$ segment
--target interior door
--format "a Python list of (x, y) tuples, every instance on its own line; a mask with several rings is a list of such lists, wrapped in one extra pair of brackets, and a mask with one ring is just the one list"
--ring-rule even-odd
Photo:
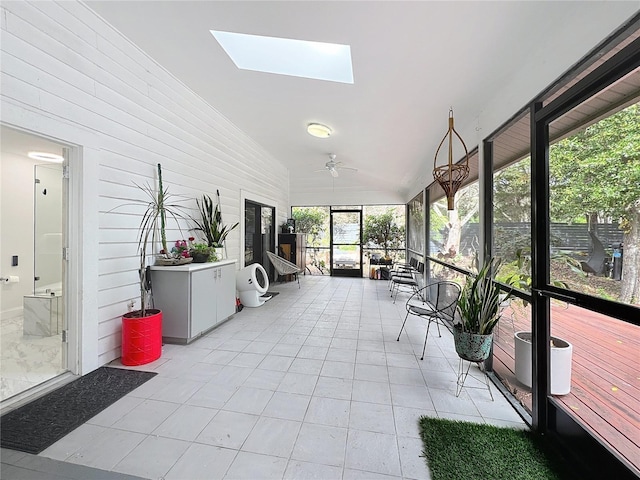
[(330, 259), (332, 276), (362, 277), (362, 248), (361, 244), (362, 220), (362, 210), (341, 210), (339, 211), (331, 211), (330, 219), (331, 233), (330, 239), (331, 247), (331, 257)]
[(274, 280), (273, 272), (273, 268), (266, 255), (267, 251), (275, 252), (274, 207), (260, 204), (245, 199), (245, 267), (254, 263), (258, 263), (263, 266), (269, 277), (270, 281)]

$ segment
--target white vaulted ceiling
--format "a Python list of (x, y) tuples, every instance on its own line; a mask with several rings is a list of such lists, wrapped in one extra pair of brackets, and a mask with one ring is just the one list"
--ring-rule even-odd
[[(403, 202), (416, 192), (417, 185), (430, 183), (434, 152), (446, 131), (449, 107), (454, 107), (456, 126), (471, 150), (488, 131), (477, 133), (488, 103), (521, 78), (522, 67), (537, 61), (542, 68), (562, 49), (582, 52), (571, 60), (575, 62), (596, 45), (572, 46), (572, 29), (589, 30), (594, 26), (573, 22), (577, 13), (604, 8), (601, 2), (430, 2), (306, 1), (288, 2), (198, 1), (88, 1), (90, 7), (289, 168), (292, 204), (331, 203), (331, 192), (340, 188), (361, 194), (362, 203), (373, 203), (367, 193), (375, 192), (381, 203), (396, 199)], [(340, 83), (238, 69), (209, 32), (213, 30), (351, 45), (354, 84)], [(335, 179), (323, 168), (332, 152), (337, 160), (359, 171), (344, 171)], [(311, 121), (329, 125), (334, 131), (329, 139), (312, 138), (305, 130)], [(525, 95), (525, 103), (571, 65), (563, 65), (548, 79)], [(508, 112), (501, 123), (525, 104), (501, 106)], [(549, 41), (553, 41), (557, 52), (548, 50)]]

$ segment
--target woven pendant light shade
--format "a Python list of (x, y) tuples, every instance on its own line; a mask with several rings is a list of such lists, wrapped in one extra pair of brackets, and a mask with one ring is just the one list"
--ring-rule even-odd
[[(447, 197), (448, 210), (454, 210), (454, 202), (456, 193), (464, 181), (469, 175), (469, 155), (465, 143), (455, 129), (454, 126), (453, 109), (449, 110), (449, 128), (439, 145), (435, 155), (434, 162), (433, 176), (443, 189)], [(453, 135), (455, 135), (462, 144), (465, 152), (465, 156), (462, 162), (453, 164)], [(448, 164), (440, 166), (436, 166), (439, 151), (448, 137)]]

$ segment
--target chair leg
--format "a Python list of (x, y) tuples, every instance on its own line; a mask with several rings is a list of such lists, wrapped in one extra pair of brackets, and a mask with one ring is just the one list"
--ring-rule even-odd
[(429, 330), (431, 322), (431, 320), (429, 320), (426, 332), (422, 355), (421, 360), (425, 359), (424, 358), (424, 354), (426, 349), (426, 345), (428, 337)]
[(407, 312), (407, 313), (404, 320), (400, 331), (398, 336), (397, 341), (401, 340), (400, 339), (400, 337), (405, 325), (408, 318), (409, 312)]
[(438, 331), (439, 337), (441, 337), (440, 326), (439, 321), (436, 320), (436, 323)]

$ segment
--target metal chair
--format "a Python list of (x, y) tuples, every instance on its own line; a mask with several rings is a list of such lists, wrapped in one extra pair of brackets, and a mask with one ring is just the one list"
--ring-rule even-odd
[[(418, 262), (417, 269), (410, 272), (410, 276), (403, 276), (399, 275), (391, 277), (391, 295), (394, 299), (394, 305), (401, 287), (414, 292), (418, 290), (421, 284), (421, 280), (420, 278), (424, 272), (424, 265), (422, 262)], [(393, 295), (395, 290), (395, 296)]]
[(409, 263), (399, 264), (395, 264), (389, 273), (389, 289), (391, 292), (393, 285), (392, 280), (399, 277), (412, 278), (415, 271), (417, 271), (418, 264), (418, 260), (415, 258), (411, 258)]
[(299, 287), (300, 289), (300, 285), (299, 278), (298, 274), (304, 271), (295, 264), (279, 256), (272, 252), (268, 251), (266, 253), (268, 258), (274, 267), (277, 272), (279, 276), (290, 275), (295, 275)]
[(441, 338), (440, 328), (440, 324), (451, 330), (453, 326), (454, 319), (460, 294), (460, 288), (456, 283), (449, 281), (441, 281), (427, 285), (413, 294), (407, 301), (405, 306), (407, 312), (397, 339), (399, 341), (409, 315), (414, 315), (427, 320), (427, 326), (421, 360), (423, 360), (430, 327), (432, 322), (436, 323), (439, 335)]

